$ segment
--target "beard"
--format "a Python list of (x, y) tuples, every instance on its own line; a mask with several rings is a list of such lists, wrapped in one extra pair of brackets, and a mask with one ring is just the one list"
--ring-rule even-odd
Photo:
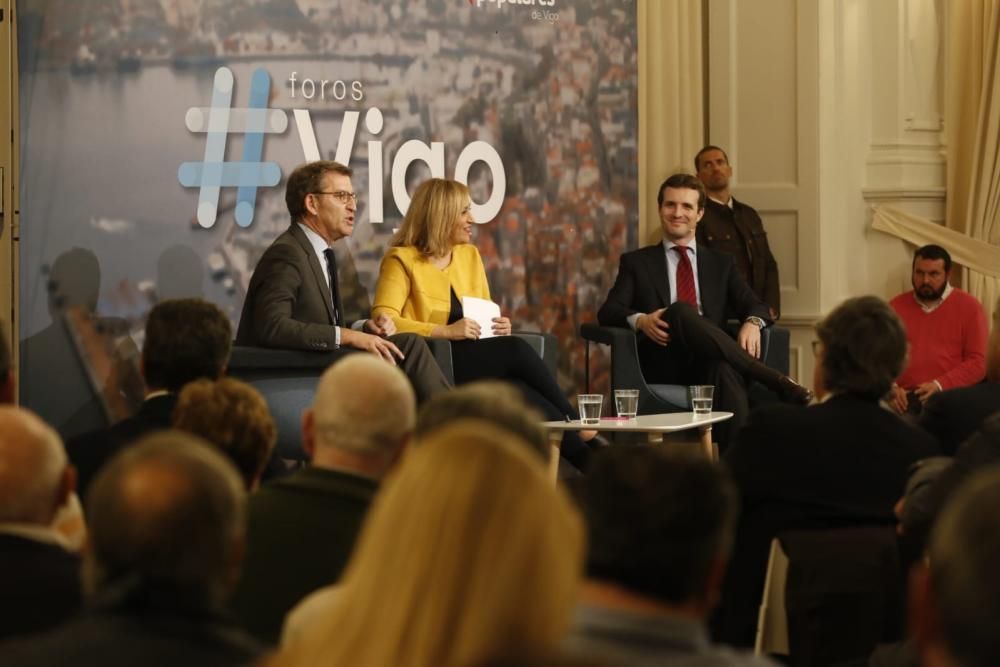
[(948, 284), (946, 280), (938, 290), (929, 285), (924, 285), (914, 288), (918, 298), (924, 301), (935, 301), (940, 300)]

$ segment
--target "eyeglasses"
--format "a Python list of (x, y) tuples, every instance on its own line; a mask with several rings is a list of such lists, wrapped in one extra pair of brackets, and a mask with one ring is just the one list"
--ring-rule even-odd
[(347, 204), (349, 201), (357, 204), (357, 195), (352, 192), (343, 191), (325, 192), (314, 192), (309, 194), (318, 195), (331, 195), (342, 204)]

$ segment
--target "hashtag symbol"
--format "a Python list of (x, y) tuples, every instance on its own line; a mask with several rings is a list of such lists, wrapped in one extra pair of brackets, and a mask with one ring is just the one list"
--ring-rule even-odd
[[(211, 107), (189, 107), (185, 117), (186, 126), (191, 132), (207, 133), (203, 162), (183, 162), (178, 169), (178, 180), (183, 187), (200, 187), (196, 218), (202, 227), (209, 228), (216, 222), (220, 192), (223, 187), (238, 187), (235, 211), (236, 224), (247, 228), (253, 220), (258, 187), (277, 185), (281, 177), (280, 166), (274, 162), (262, 162), (264, 133), (283, 133), (287, 127), (287, 114), (279, 109), (269, 109), (270, 75), (263, 69), (258, 69), (252, 74), (248, 108), (231, 108), (234, 79), (232, 72), (226, 67), (221, 67), (215, 72)], [(243, 156), (239, 162), (227, 162), (225, 158), (227, 138), (230, 133), (244, 134)]]

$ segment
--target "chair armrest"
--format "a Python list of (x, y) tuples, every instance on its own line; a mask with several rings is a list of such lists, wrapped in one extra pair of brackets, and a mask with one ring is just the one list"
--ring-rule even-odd
[[(772, 325), (761, 330), (761, 361), (767, 366), (788, 376), (790, 363), (789, 358), (790, 330), (778, 326)], [(728, 320), (725, 325), (725, 329), (733, 338), (737, 337), (739, 330), (742, 325), (738, 320)]]
[(537, 332), (521, 331), (514, 331), (512, 335), (525, 340), (535, 351), (543, 361), (550, 372), (555, 378), (557, 372), (559, 355), (558, 338), (553, 334)]

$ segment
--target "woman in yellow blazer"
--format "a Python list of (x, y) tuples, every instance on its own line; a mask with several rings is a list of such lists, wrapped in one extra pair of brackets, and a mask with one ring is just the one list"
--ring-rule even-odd
[[(540, 358), (524, 340), (510, 336), (512, 325), (508, 317), (494, 317), (492, 329), (496, 337), (479, 340), (481, 332), (479, 324), (463, 315), (461, 298), (468, 296), (491, 299), (484, 266), (477, 248), (470, 244), (473, 221), (468, 187), (456, 181), (435, 178), (425, 182), (417, 188), (403, 222), (381, 264), (372, 317), (384, 314), (392, 318), (398, 332), (410, 332), (433, 338), (445, 338), (452, 341), (452, 355), (456, 385), (488, 377), (505, 380), (518, 386), (528, 402), (540, 409), (549, 420), (579, 417)], [(567, 432), (563, 440), (562, 454), (578, 468), (585, 467), (589, 447), (583, 443), (596, 437), (595, 431), (584, 431), (579, 434)]]

